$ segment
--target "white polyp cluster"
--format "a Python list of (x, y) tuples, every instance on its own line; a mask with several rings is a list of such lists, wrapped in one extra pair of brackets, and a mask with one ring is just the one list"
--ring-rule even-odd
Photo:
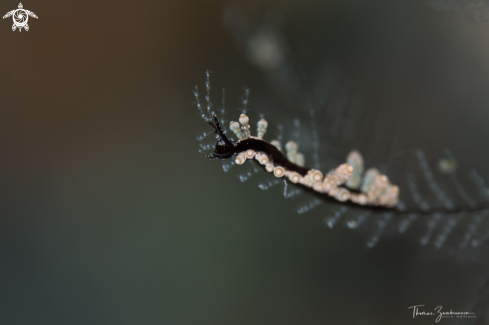
[(251, 136), (250, 133), (249, 119), (247, 115), (243, 114), (241, 114), (239, 118), (239, 123), (242, 125), (241, 128), (245, 134), (246, 138), (248, 138)]
[(383, 193), (386, 187), (388, 186), (389, 182), (387, 176), (383, 175), (377, 175), (375, 179), (371, 185), (367, 193), (367, 197), (369, 198), (369, 202), (379, 197), (381, 193)]
[[(351, 164), (347, 163), (339, 166), (333, 171), (327, 174), (320, 186), (314, 186), (313, 189), (319, 192), (325, 193), (339, 201), (344, 202), (349, 200), (355, 204), (364, 205), (375, 205), (391, 207), (395, 206), (398, 202), (399, 188), (394, 185), (390, 185), (387, 176), (383, 175), (375, 168), (370, 169), (366, 172), (362, 182), (362, 176), (359, 172), (357, 183), (355, 184), (357, 188), (361, 186), (361, 193), (352, 192), (347, 188), (348, 180), (355, 174), (355, 169)], [(358, 155), (349, 161), (361, 162), (359, 168), (363, 170), (363, 159), (357, 151), (354, 155)], [(347, 187), (338, 187), (346, 182)]]
[(290, 162), (295, 163), (296, 163), (296, 158), (298, 146), (297, 145), (294, 141), (290, 141), (285, 144), (287, 158)]
[(258, 153), (255, 156), (255, 157), (261, 165), (265, 165), (265, 166), (269, 163), (269, 159), (267, 155), (266, 154), (262, 154)]
[(362, 179), (361, 177), (363, 173), (364, 169), (364, 164), (362, 155), (358, 152), (358, 151), (354, 150), (348, 154), (347, 159), (347, 163), (351, 165), (353, 167), (354, 171), (352, 175), (350, 177), (346, 182), (346, 186), (353, 189), (358, 189), (361, 183)]
[(257, 124), (257, 137), (261, 139), (262, 139), (265, 134), (267, 129), (268, 123), (265, 119), (261, 119)]
[(305, 165), (305, 158), (303, 154), (301, 153), (297, 153), (296, 156), (296, 165), (301, 166), (299, 167), (304, 167)]
[(354, 170), (353, 166), (347, 163), (343, 164), (342, 164), (336, 168), (334, 172), (334, 176), (336, 179), (336, 185), (340, 185), (344, 183), (350, 178), (354, 171)]
[(282, 150), (281, 143), (277, 140), (272, 140), (270, 143), (274, 146), (281, 152)]
[[(357, 197), (356, 199), (358, 204), (364, 204), (384, 206), (391, 207), (397, 205), (398, 201), (399, 191), (399, 187), (395, 185), (391, 185), (387, 176), (382, 174), (375, 168), (370, 168), (365, 174), (361, 187), (362, 197)], [(366, 201), (366, 203), (362, 203)]]
[(243, 151), (243, 153), (238, 154), (235, 159), (235, 163), (238, 165), (243, 165), (246, 160), (246, 155)]
[(323, 180), (323, 176), (321, 172), (318, 170), (311, 169), (308, 174), (310, 175), (310, 178), (313, 183), (319, 183)]
[[(293, 141), (288, 141), (285, 146), (287, 158), (289, 161), (301, 167), (305, 167), (305, 158), (303, 154), (299, 152), (298, 151), (298, 145)], [(274, 145), (281, 151), (281, 147), (279, 142), (275, 140), (271, 142)]]
[(345, 188), (338, 188), (340, 189), (336, 192), (335, 197), (338, 201), (343, 202), (344, 202), (350, 199), (351, 197), (351, 195), (349, 191)]
[(297, 173), (295, 172), (291, 172), (288, 176), (289, 180), (293, 183), (297, 183), (301, 180), (301, 176)]
[[(267, 172), (273, 173), (276, 178), (286, 177), (290, 182), (308, 187), (319, 193), (323, 193), (341, 202), (350, 201), (354, 204), (393, 207), (398, 204), (399, 187), (390, 183), (388, 177), (382, 174), (375, 168), (370, 168), (363, 174), (364, 164), (362, 155), (356, 150), (350, 152), (347, 157), (347, 162), (339, 165), (336, 169), (332, 170), (324, 177), (320, 170), (310, 169), (304, 176), (292, 170), (288, 170), (281, 166), (274, 165), (271, 158), (265, 152), (257, 152), (250, 149), (238, 154), (235, 159), (235, 163), (239, 165), (244, 164), (245, 161), (254, 159), (264, 166)], [(305, 162), (304, 155), (298, 152), (298, 146), (294, 141), (290, 141), (285, 145), (287, 160), (303, 168)], [(249, 118), (242, 113), (238, 122), (231, 122), (230, 128), (240, 140), (244, 139), (242, 131), (246, 134), (246, 138), (250, 138)], [(269, 125), (263, 118), (257, 125), (258, 136), (254, 139), (262, 139)], [(271, 144), (281, 151), (281, 142), (272, 139)]]
[(255, 151), (250, 149), (245, 152), (246, 158), (250, 160), (254, 158), (255, 156)]
[(380, 173), (376, 168), (371, 168), (367, 170), (364, 176), (362, 185), (361, 186), (361, 192), (366, 193), (370, 190), (369, 189), (373, 183), (376, 178)]
[(275, 167), (273, 169), (274, 176), (279, 177), (283, 177), (285, 174), (285, 169), (283, 167), (279, 166)]
[[(356, 204), (363, 205), (374, 205), (392, 207), (398, 203), (399, 187), (390, 184), (387, 176), (381, 174), (376, 168), (369, 168), (362, 179), (363, 163), (363, 159), (358, 151), (350, 154), (347, 160), (356, 164), (360, 171), (356, 173), (354, 166), (348, 162), (340, 165), (335, 169), (330, 171), (324, 178), (321, 172), (316, 170), (310, 170), (306, 176), (301, 176), (295, 172), (286, 172), (287, 176), (292, 183), (299, 183), (312, 188), (317, 192), (325, 194), (341, 202), (351, 201)], [(348, 186), (348, 180), (355, 175), (358, 179), (353, 183), (356, 188), (362, 187), (360, 193), (350, 191), (349, 188), (353, 188)], [(348, 187), (341, 187), (344, 183)]]
[(299, 183), (308, 187), (314, 187), (314, 186), (322, 181), (323, 176), (321, 172), (317, 170), (311, 168), (305, 176), (301, 176), (299, 173), (292, 171), (286, 171), (286, 175), (289, 180), (293, 183)]
[(331, 171), (324, 177), (320, 170), (310, 169), (304, 177), (297, 172), (287, 170), (281, 166), (274, 166), (266, 153), (258, 152), (250, 149), (237, 155), (235, 160), (236, 164), (241, 165), (247, 160), (255, 159), (277, 178), (285, 177), (291, 182), (295, 184), (300, 184), (313, 189), (317, 192), (326, 194), (340, 202), (350, 201), (359, 205), (374, 205), (392, 207), (398, 203), (399, 190), (398, 186), (390, 184), (387, 176), (382, 175), (377, 169), (373, 168), (367, 170), (362, 180), (361, 174), (360, 177), (361, 193), (352, 192), (346, 187), (340, 186), (346, 183), (355, 173), (354, 167), (348, 163), (341, 164), (335, 169)]
[(364, 194), (353, 194), (351, 197), (351, 201), (357, 204), (362, 205), (366, 205), (368, 203), (368, 199), (366, 195)]
[(241, 132), (239, 123), (234, 121), (231, 121), (230, 124), (230, 128), (235, 135), (237, 136), (238, 140), (239, 140), (243, 139), (242, 132)]
[(399, 187), (395, 185), (388, 185), (384, 192), (379, 196), (378, 201), (380, 205), (390, 206), (393, 205), (397, 204), (399, 192)]

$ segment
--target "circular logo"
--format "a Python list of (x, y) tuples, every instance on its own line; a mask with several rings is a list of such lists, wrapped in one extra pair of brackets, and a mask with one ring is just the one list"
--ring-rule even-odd
[(25, 26), (28, 20), (28, 15), (26, 11), (22, 9), (18, 9), (14, 12), (13, 17), (13, 18), (15, 25), (20, 26)]

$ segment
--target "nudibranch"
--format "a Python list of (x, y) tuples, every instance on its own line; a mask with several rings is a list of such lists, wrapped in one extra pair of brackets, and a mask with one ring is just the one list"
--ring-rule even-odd
[(268, 126), (267, 120), (262, 119), (257, 122), (257, 136), (251, 136), (248, 116), (241, 114), (238, 121), (232, 121), (229, 127), (236, 137), (237, 141), (230, 140), (224, 132), (216, 115), (212, 115), (212, 121), (207, 121), (214, 130), (217, 140), (214, 150), (211, 155), (205, 155), (210, 159), (229, 159), (234, 158), (234, 162), (238, 165), (242, 165), (248, 160), (252, 160), (259, 164), (268, 172), (278, 178), (282, 178), (326, 200), (355, 206), (382, 209), (397, 209), (400, 187), (390, 183), (388, 177), (375, 168), (371, 168), (363, 172), (364, 168), (363, 157), (358, 151), (354, 150), (349, 153), (345, 162), (329, 172), (324, 176), (320, 170), (306, 168), (304, 155), (299, 152), (296, 142), (290, 141), (285, 144), (285, 154), (283, 153), (281, 143), (277, 140), (267, 141), (263, 139)]

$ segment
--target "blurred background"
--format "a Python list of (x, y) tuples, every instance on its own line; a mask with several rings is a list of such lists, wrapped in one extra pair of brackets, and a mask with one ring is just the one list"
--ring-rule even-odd
[[(224, 174), (220, 163), (208, 160), (198, 153), (197, 134), (208, 129), (196, 110), (192, 92), (196, 84), (204, 95), (205, 70), (211, 70), (211, 99), (218, 106), (225, 86), (228, 120), (239, 116), (244, 87), (249, 87), (252, 123), (264, 113), (273, 131), (278, 123), (308, 115), (311, 109), (299, 106), (303, 87), (334, 101), (327, 105), (325, 122), (317, 121), (324, 169), (333, 167), (328, 162), (343, 158), (354, 147), (361, 148), (371, 165), (383, 163), (400, 148), (407, 150), (420, 147), (428, 153), (448, 147), (457, 155), (461, 166), (487, 168), (489, 53), (489, 26), (485, 24), (484, 8), (462, 6), (454, 1), (431, 3), (424, 1), (226, 1), (42, 1), (22, 2), (40, 18), (29, 18), (30, 31), (12, 32), (10, 17), (0, 23), (0, 324), (432, 324), (434, 318), (412, 317), (411, 305), (468, 311), (485, 279), (485, 251), (468, 260), (420, 246), (413, 236), (394, 236), (381, 240), (372, 250), (366, 247), (364, 234), (342, 227), (328, 228), (323, 221), (330, 211), (324, 204), (308, 214), (297, 215), (298, 200), (284, 200), (281, 188), (261, 192), (253, 178), (241, 184), (234, 169)], [(268, 61), (254, 51), (263, 39), (249, 37), (258, 30), (289, 49)], [(353, 97), (363, 113), (355, 119), (337, 112)], [(17, 8), (18, 2), (2, 1), (0, 8), (4, 13)], [(265, 75), (279, 65), (286, 65), (275, 81)], [(300, 137), (309, 156), (306, 132)], [(395, 137), (395, 145), (382, 142)]]

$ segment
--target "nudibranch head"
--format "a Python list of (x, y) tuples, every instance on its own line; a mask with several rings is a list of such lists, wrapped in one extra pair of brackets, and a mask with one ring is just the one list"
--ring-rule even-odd
[(209, 125), (213, 127), (218, 139), (216, 143), (214, 151), (211, 155), (205, 155), (210, 159), (228, 159), (234, 156), (236, 149), (234, 143), (230, 140), (227, 137), (224, 133), (221, 127), (218, 119), (216, 115), (213, 115), (213, 121), (208, 121)]

